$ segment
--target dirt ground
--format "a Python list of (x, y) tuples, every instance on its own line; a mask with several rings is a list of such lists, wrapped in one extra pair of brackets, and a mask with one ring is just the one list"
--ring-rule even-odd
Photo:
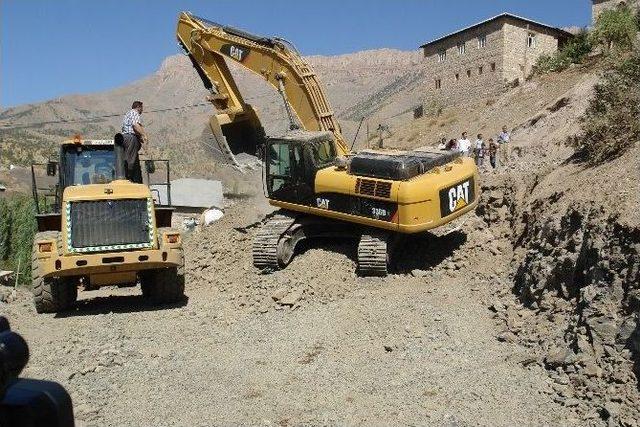
[[(499, 342), (500, 328), (488, 306), (504, 284), (504, 272), (490, 263), (469, 268), (478, 252), (483, 231), (474, 230), (479, 224), (465, 224), (472, 232), (413, 239), (405, 244), (406, 251), (422, 250), (409, 265), (399, 265), (399, 271), (385, 279), (358, 278), (354, 273), (355, 242), (324, 241), (309, 245), (286, 270), (268, 276), (260, 275), (251, 266), (250, 241), (255, 228), (242, 229), (255, 221), (255, 211), (248, 217), (245, 205), (235, 205), (221, 221), (188, 237), (188, 302), (158, 309), (146, 305), (137, 289), (108, 289), (84, 294), (76, 310), (62, 315), (37, 315), (27, 294), (4, 308), (15, 329), (27, 338), (33, 353), (25, 375), (59, 381), (72, 393), (79, 425), (279, 425), (322, 424), (375, 425), (538, 425), (579, 424), (570, 410), (553, 402), (551, 381), (543, 368), (531, 362), (528, 352), (514, 343)], [(273, 300), (294, 293), (293, 301)], [(503, 250), (497, 240), (495, 252)]]
[[(495, 129), (507, 119), (513, 131), (514, 159), (496, 171), (483, 170), (481, 204), (457, 230), (406, 238), (400, 244), (392, 273), (384, 279), (358, 277), (355, 272), (356, 242), (331, 240), (307, 242), (285, 270), (265, 275), (252, 266), (251, 243), (263, 217), (271, 212), (258, 187), (255, 196), (236, 199), (222, 220), (185, 235), (187, 300), (174, 306), (153, 307), (146, 304), (137, 288), (110, 288), (83, 294), (75, 310), (57, 315), (36, 315), (29, 292), (21, 290), (0, 302), (0, 309), (31, 345), (32, 355), (24, 375), (60, 381), (72, 394), (79, 426), (359, 425), (511, 426), (516, 425), (637, 426), (640, 419), (640, 285), (640, 216), (637, 209), (640, 185), (633, 179), (640, 167), (640, 146), (606, 164), (593, 168), (582, 164), (564, 142), (575, 133), (597, 75), (570, 69), (566, 74), (534, 80), (504, 95), (494, 103), (489, 124), (483, 122), (482, 109), (470, 109), (469, 129)], [(464, 124), (454, 117), (444, 124), (425, 119), (396, 134), (398, 146), (436, 140), (439, 132), (455, 135)]]

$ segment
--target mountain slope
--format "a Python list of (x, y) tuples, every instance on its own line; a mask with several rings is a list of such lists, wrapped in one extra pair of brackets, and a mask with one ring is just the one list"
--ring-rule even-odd
[[(144, 117), (154, 148), (163, 153), (185, 152), (183, 147), (197, 145), (212, 109), (209, 105), (181, 110), (153, 113), (148, 111), (203, 103), (207, 93), (186, 55), (175, 55), (165, 59), (157, 72), (150, 76), (119, 88), (94, 94), (71, 95), (35, 104), (22, 105), (0, 111), (0, 134), (6, 153), (12, 153), (0, 159), (3, 164), (14, 163), (25, 164), (34, 159), (41, 159), (51, 153), (51, 143), (78, 133), (98, 138), (109, 138), (119, 129), (121, 118), (134, 99), (144, 100), (147, 111)], [(353, 107), (410, 71), (419, 67), (419, 53), (381, 49), (336, 56), (311, 56), (307, 58), (324, 84), (335, 112), (342, 118), (341, 112), (351, 111)], [(276, 91), (265, 83), (261, 78), (234, 64), (230, 64), (245, 99), (256, 106), (268, 133), (284, 131), (287, 123), (284, 108)], [(343, 129), (348, 138), (352, 137), (356, 123), (342, 119)], [(30, 126), (28, 124), (63, 120), (71, 122)], [(115, 115), (107, 118), (88, 120), (93, 116)], [(374, 105), (366, 111), (375, 111)]]

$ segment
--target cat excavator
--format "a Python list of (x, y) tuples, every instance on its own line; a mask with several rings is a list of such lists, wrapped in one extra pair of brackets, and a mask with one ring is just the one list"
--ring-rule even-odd
[[(387, 275), (394, 247), (402, 235), (426, 232), (449, 223), (474, 209), (478, 202), (479, 192), (478, 170), (473, 160), (455, 153), (424, 150), (403, 151), (387, 150), (367, 150), (351, 153), (317, 76), (292, 43), (277, 37), (262, 37), (183, 12), (178, 16), (177, 39), (203, 82), (216, 112), (210, 119), (211, 138), (229, 163), (239, 166), (236, 156), (240, 153), (259, 153), (263, 161), (264, 184), (269, 203), (281, 209), (264, 221), (253, 242), (253, 265), (266, 272), (284, 268), (291, 260), (300, 241), (313, 237), (354, 237), (359, 239), (357, 255), (358, 270), (361, 275), (382, 276)], [(282, 98), (290, 123), (289, 130), (282, 135), (266, 136), (255, 109), (243, 99), (226, 61), (231, 61), (260, 76), (277, 90)]]

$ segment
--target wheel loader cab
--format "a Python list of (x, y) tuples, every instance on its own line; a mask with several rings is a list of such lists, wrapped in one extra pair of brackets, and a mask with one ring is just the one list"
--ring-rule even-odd
[(314, 198), (314, 185), (316, 174), (319, 170), (334, 165), (337, 155), (334, 141), (330, 132), (312, 132), (294, 131), (282, 137), (271, 138), (267, 141), (265, 153), (266, 177), (266, 185), (269, 198), (274, 200), (305, 205), (309, 205)]
[(104, 144), (86, 145), (76, 145), (70, 144), (61, 146), (60, 161), (60, 187), (62, 191), (69, 186), (95, 184), (106, 184), (116, 179), (116, 158), (113, 144)]

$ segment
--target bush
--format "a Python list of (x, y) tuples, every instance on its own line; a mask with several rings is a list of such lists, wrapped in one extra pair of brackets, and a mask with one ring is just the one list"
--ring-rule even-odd
[(635, 144), (640, 138), (640, 52), (636, 50), (629, 56), (621, 61), (610, 71), (604, 76), (602, 82), (595, 86), (594, 94), (582, 119), (582, 129), (581, 134), (577, 136), (574, 142), (579, 153), (591, 164), (598, 164), (619, 156)]
[(18, 273), (19, 285), (29, 285), (31, 281), (31, 250), (34, 235), (36, 231), (35, 206), (31, 197), (26, 195), (18, 195), (0, 199), (0, 268), (14, 271)]
[(570, 40), (558, 51), (551, 55), (543, 55), (539, 58), (534, 67), (534, 74), (543, 74), (561, 71), (567, 68), (572, 64), (578, 64), (583, 62), (592, 50), (592, 47), (589, 35), (586, 30), (582, 30)]
[(590, 40), (593, 45), (599, 45), (603, 47), (607, 50), (628, 51), (633, 47), (638, 31), (638, 22), (635, 13), (628, 7), (606, 10), (599, 15), (594, 28), (590, 35)]

